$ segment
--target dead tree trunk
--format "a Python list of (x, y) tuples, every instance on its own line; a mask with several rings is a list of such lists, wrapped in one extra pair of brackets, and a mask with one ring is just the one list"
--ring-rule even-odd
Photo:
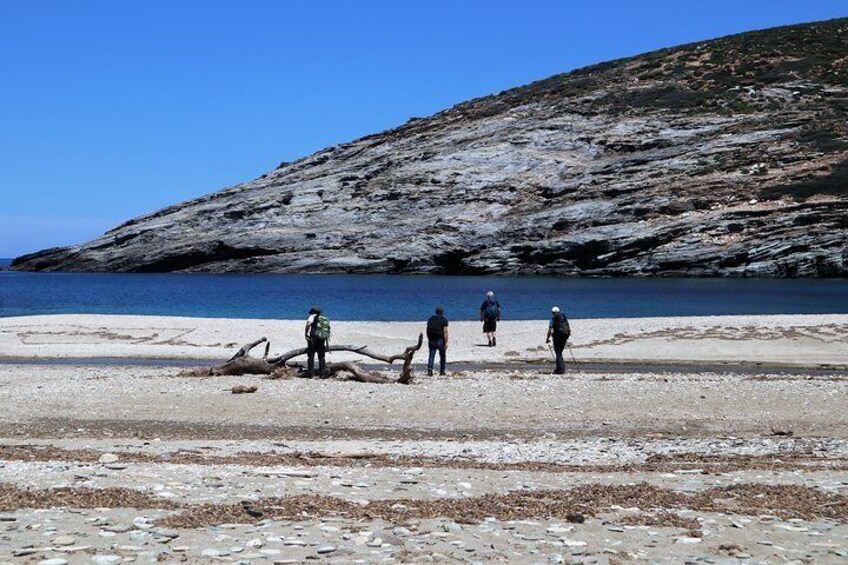
[[(287, 363), (297, 357), (307, 354), (307, 348), (295, 349), (273, 358), (268, 358), (270, 342), (264, 337), (240, 348), (225, 364), (189, 373), (193, 375), (214, 376), (254, 374), (259, 375), (267, 375), (271, 378), (280, 378), (287, 373)], [(405, 384), (412, 382), (412, 361), (415, 354), (423, 346), (423, 334), (419, 334), (417, 343), (408, 347), (401, 353), (388, 356), (368, 351), (367, 346), (337, 345), (329, 346), (326, 352), (341, 351), (352, 352), (365, 357), (389, 364), (403, 360), (401, 374), (395, 382)], [(394, 381), (383, 376), (366, 371), (354, 362), (327, 363), (327, 369), (331, 376), (341, 373), (350, 374), (353, 380), (372, 383), (386, 383)], [(250, 356), (250, 351), (265, 342), (264, 355), (260, 358)], [(313, 376), (303, 374), (299, 376)]]

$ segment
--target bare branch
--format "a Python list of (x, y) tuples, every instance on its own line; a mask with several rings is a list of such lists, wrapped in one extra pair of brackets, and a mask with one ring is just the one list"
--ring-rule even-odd
[[(249, 352), (254, 348), (261, 343), (264, 343), (268, 341), (267, 338), (263, 337), (258, 340), (243, 346), (230, 358), (228, 362), (234, 361), (239, 358), (248, 356)], [(270, 345), (269, 342), (266, 346), (266, 353)]]

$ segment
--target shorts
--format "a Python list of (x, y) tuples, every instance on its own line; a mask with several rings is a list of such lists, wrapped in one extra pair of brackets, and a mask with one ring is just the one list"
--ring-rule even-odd
[(496, 331), (497, 323), (497, 319), (487, 320), (489, 319), (483, 321), (483, 333), (490, 333)]

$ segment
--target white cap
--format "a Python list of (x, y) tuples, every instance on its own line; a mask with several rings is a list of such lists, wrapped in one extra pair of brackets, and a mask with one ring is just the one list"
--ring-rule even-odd
[(488, 291), (487, 293), (487, 297), (491, 297), (490, 298), (494, 296), (494, 295), (493, 291)]
[(560, 311), (559, 307), (558, 306), (554, 306), (551, 311), (553, 312), (551, 313), (559, 313)]

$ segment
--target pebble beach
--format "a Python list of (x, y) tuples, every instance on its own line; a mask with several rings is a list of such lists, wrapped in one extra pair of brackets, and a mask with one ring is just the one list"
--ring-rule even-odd
[[(452, 322), (449, 376), (426, 378), (417, 354), (413, 384), (368, 384), (338, 379), (267, 379), (260, 375), (192, 376), (190, 366), (226, 361), (242, 344), (266, 336), (273, 354), (299, 347), (303, 322), (77, 315), (0, 318), (0, 563), (588, 563), (837, 563), (848, 559), (848, 392), (846, 385), (848, 315), (572, 320), (572, 352), (565, 375), (551, 375), (552, 363), (544, 343), (545, 321), (504, 322), (499, 326), (498, 348), (487, 348), (478, 323)], [(423, 323), (337, 322), (333, 327), (334, 343), (361, 344), (383, 354), (397, 353), (416, 339)], [(256, 385), (254, 394), (232, 394), (236, 385)], [(400, 367), (373, 367), (390, 376)], [(332, 360), (356, 358), (346, 353), (332, 355)]]

